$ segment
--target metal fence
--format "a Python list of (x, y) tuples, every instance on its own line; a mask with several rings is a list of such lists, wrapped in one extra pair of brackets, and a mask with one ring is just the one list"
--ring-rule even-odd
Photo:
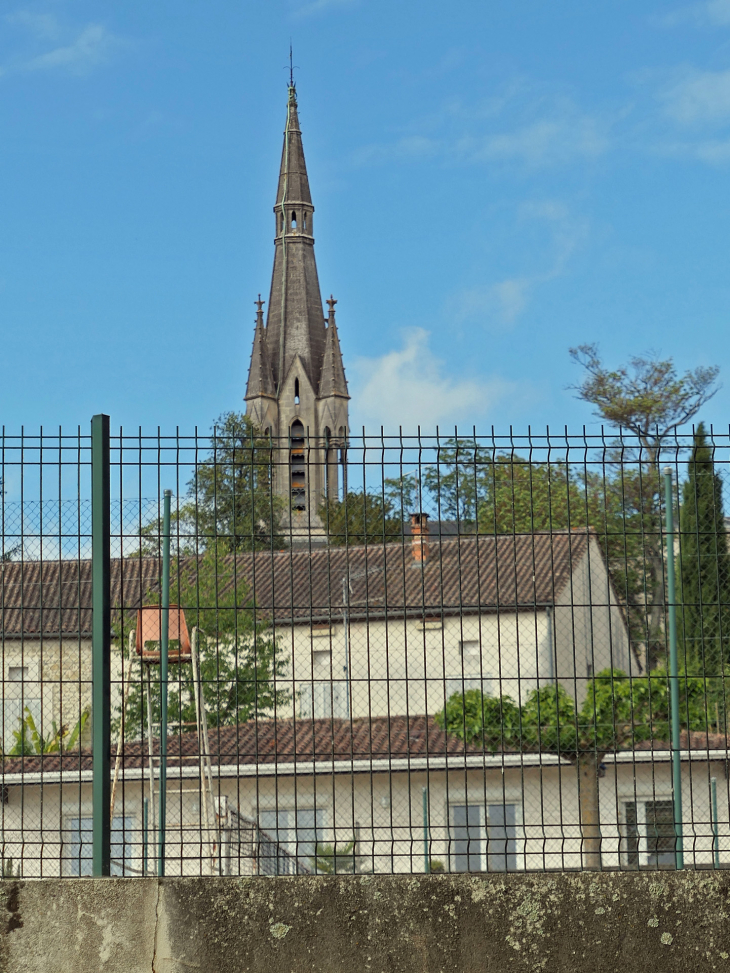
[(110, 433), (104, 417), (95, 417), (92, 433), (3, 433), (0, 445), (2, 768), (0, 853), (5, 876), (359, 873), (723, 867), (730, 862), (726, 678), (730, 672), (730, 564), (723, 504), (730, 450), (729, 434), (694, 429), (670, 437), (603, 434), (358, 436), (318, 439), (297, 426), (285, 440), (259, 434), (234, 414), (209, 435)]

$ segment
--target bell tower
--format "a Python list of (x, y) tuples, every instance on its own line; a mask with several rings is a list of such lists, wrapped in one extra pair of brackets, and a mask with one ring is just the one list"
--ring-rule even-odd
[(296, 89), (293, 81), (289, 83), (286, 123), (275, 210), (275, 255), (265, 326), (262, 300), (258, 300), (252, 353), (246, 394), (247, 414), (262, 433), (272, 435), (276, 444), (275, 491), (286, 500), (292, 540), (324, 533), (319, 511), (327, 497), (337, 497), (340, 482), (339, 465), (344, 463), (347, 440), (349, 396), (335, 319), (335, 298), (328, 299), (329, 314), (324, 317), (314, 252), (313, 211), (297, 111)]

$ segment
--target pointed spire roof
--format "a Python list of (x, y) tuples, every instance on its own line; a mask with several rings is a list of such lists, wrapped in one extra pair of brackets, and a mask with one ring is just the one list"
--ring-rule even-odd
[(275, 397), (276, 393), (267, 345), (263, 319), (263, 312), (262, 307), (264, 302), (260, 298), (255, 302), (258, 306), (252, 354), (246, 394), (245, 399), (253, 398), (263, 395)]
[(325, 397), (337, 394), (349, 397), (335, 319), (334, 305), (338, 302), (331, 296), (327, 303), (330, 307), (325, 347), (319, 391), (319, 397)]
[(288, 201), (312, 203), (305, 162), (297, 108), (296, 89), (294, 84), (289, 84), (287, 114), (276, 202), (277, 207)]
[(295, 86), (290, 82), (284, 140), (275, 209), (276, 221), (275, 256), (267, 319), (266, 337), (274, 384), (278, 392), (297, 356), (299, 356), (313, 388), (319, 387), (326, 337), (326, 331), (314, 252), (314, 238), (312, 234), (312, 206), (299, 124)]

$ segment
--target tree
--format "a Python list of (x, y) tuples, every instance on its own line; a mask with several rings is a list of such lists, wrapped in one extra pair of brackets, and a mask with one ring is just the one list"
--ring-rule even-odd
[(323, 843), (317, 843), (314, 856), (310, 859), (316, 873), (321, 874), (354, 874), (356, 870), (356, 839), (352, 838), (348, 843), (342, 845)]
[[(597, 674), (589, 685), (585, 700), (577, 712), (571, 697), (559, 683), (534, 688), (521, 708), (508, 696), (486, 697), (477, 689), (453, 695), (435, 716), (436, 725), (470, 744), (476, 744), (487, 750), (545, 752), (562, 755), (575, 765), (579, 783), (580, 817), (586, 868), (601, 869), (599, 781), (601, 763), (606, 754), (633, 747), (644, 741), (668, 741), (670, 737), (670, 706), (669, 677), (666, 669), (658, 669), (644, 676), (630, 677), (620, 670), (607, 669)], [(680, 674), (680, 719), (682, 728), (688, 731), (709, 730), (704, 679), (684, 673)]]
[(328, 535), (329, 543), (334, 546), (349, 546), (397, 541), (403, 539), (402, 519), (394, 513), (394, 506), (390, 500), (364, 490), (355, 492), (348, 492), (342, 500), (331, 498), (322, 503), (319, 513)]
[[(197, 627), (202, 689), (208, 722), (211, 726), (234, 725), (254, 718), (273, 715), (277, 708), (291, 703), (291, 693), (276, 683), (287, 674), (287, 661), (272, 635), (269, 622), (257, 611), (247, 583), (237, 571), (234, 558), (217, 556), (212, 548), (197, 559), (181, 558), (173, 560), (171, 570), (170, 603), (183, 607), (189, 631)], [(195, 724), (196, 718), (192, 666), (188, 662), (169, 665), (168, 700), (168, 718), (171, 726)], [(139, 738), (144, 727), (148, 734), (145, 690), (138, 678), (130, 690), (125, 718), (125, 736), (129, 739)], [(158, 666), (151, 666), (153, 724), (159, 724), (160, 690)], [(125, 620), (117, 619), (117, 634), (126, 646), (125, 636), (136, 623), (136, 616)], [(145, 599), (146, 605), (159, 603), (159, 592), (150, 592)], [(116, 727), (118, 732), (121, 704), (117, 711)]]
[[(719, 372), (717, 367), (700, 367), (679, 376), (672, 360), (641, 356), (631, 358), (628, 365), (611, 370), (604, 366), (595, 343), (570, 349), (570, 355), (585, 371), (584, 381), (573, 387), (578, 398), (592, 405), (596, 415), (610, 425), (634, 433), (634, 445), (620, 439), (612, 458), (623, 466), (622, 485), (627, 485), (633, 510), (638, 513), (643, 563), (637, 570), (644, 575), (645, 589), (642, 599), (646, 607), (645, 640), (649, 669), (665, 651), (662, 630), (665, 603), (661, 521), (662, 507), (661, 454), (667, 440), (682, 425), (690, 421), (718, 390), (716, 382)], [(626, 467), (631, 460), (634, 465), (628, 476)]]
[[(173, 547), (180, 554), (196, 554), (214, 547), (220, 555), (244, 551), (280, 549), (286, 545), (281, 526), (285, 505), (284, 499), (275, 494), (273, 484), (274, 444), (259, 433), (249, 418), (242, 413), (230, 412), (221, 415), (213, 426), (208, 453), (196, 466), (192, 477), (187, 486), (187, 494), (180, 507), (172, 516)], [(142, 528), (139, 555), (158, 555), (161, 550), (162, 520), (156, 518)]]
[(687, 662), (696, 671), (716, 677), (728, 662), (730, 639), (730, 557), (724, 512), (721, 480), (714, 467), (712, 448), (708, 444), (704, 425), (700, 424), (696, 430), (692, 452), (688, 465), (688, 478), (683, 487), (680, 514), (680, 543), (679, 588), (682, 606), (679, 629)]

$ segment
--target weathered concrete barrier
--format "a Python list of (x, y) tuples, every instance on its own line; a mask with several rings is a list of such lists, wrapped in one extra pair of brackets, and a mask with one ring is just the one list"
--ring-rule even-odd
[(273, 879), (59, 880), (0, 882), (2, 939), (0, 947), (0, 969), (5, 973), (185, 973), (367, 973), (414, 973), (520, 971), (611, 973), (730, 970), (730, 872), (657, 873), (563, 873), (497, 876), (302, 877)]

